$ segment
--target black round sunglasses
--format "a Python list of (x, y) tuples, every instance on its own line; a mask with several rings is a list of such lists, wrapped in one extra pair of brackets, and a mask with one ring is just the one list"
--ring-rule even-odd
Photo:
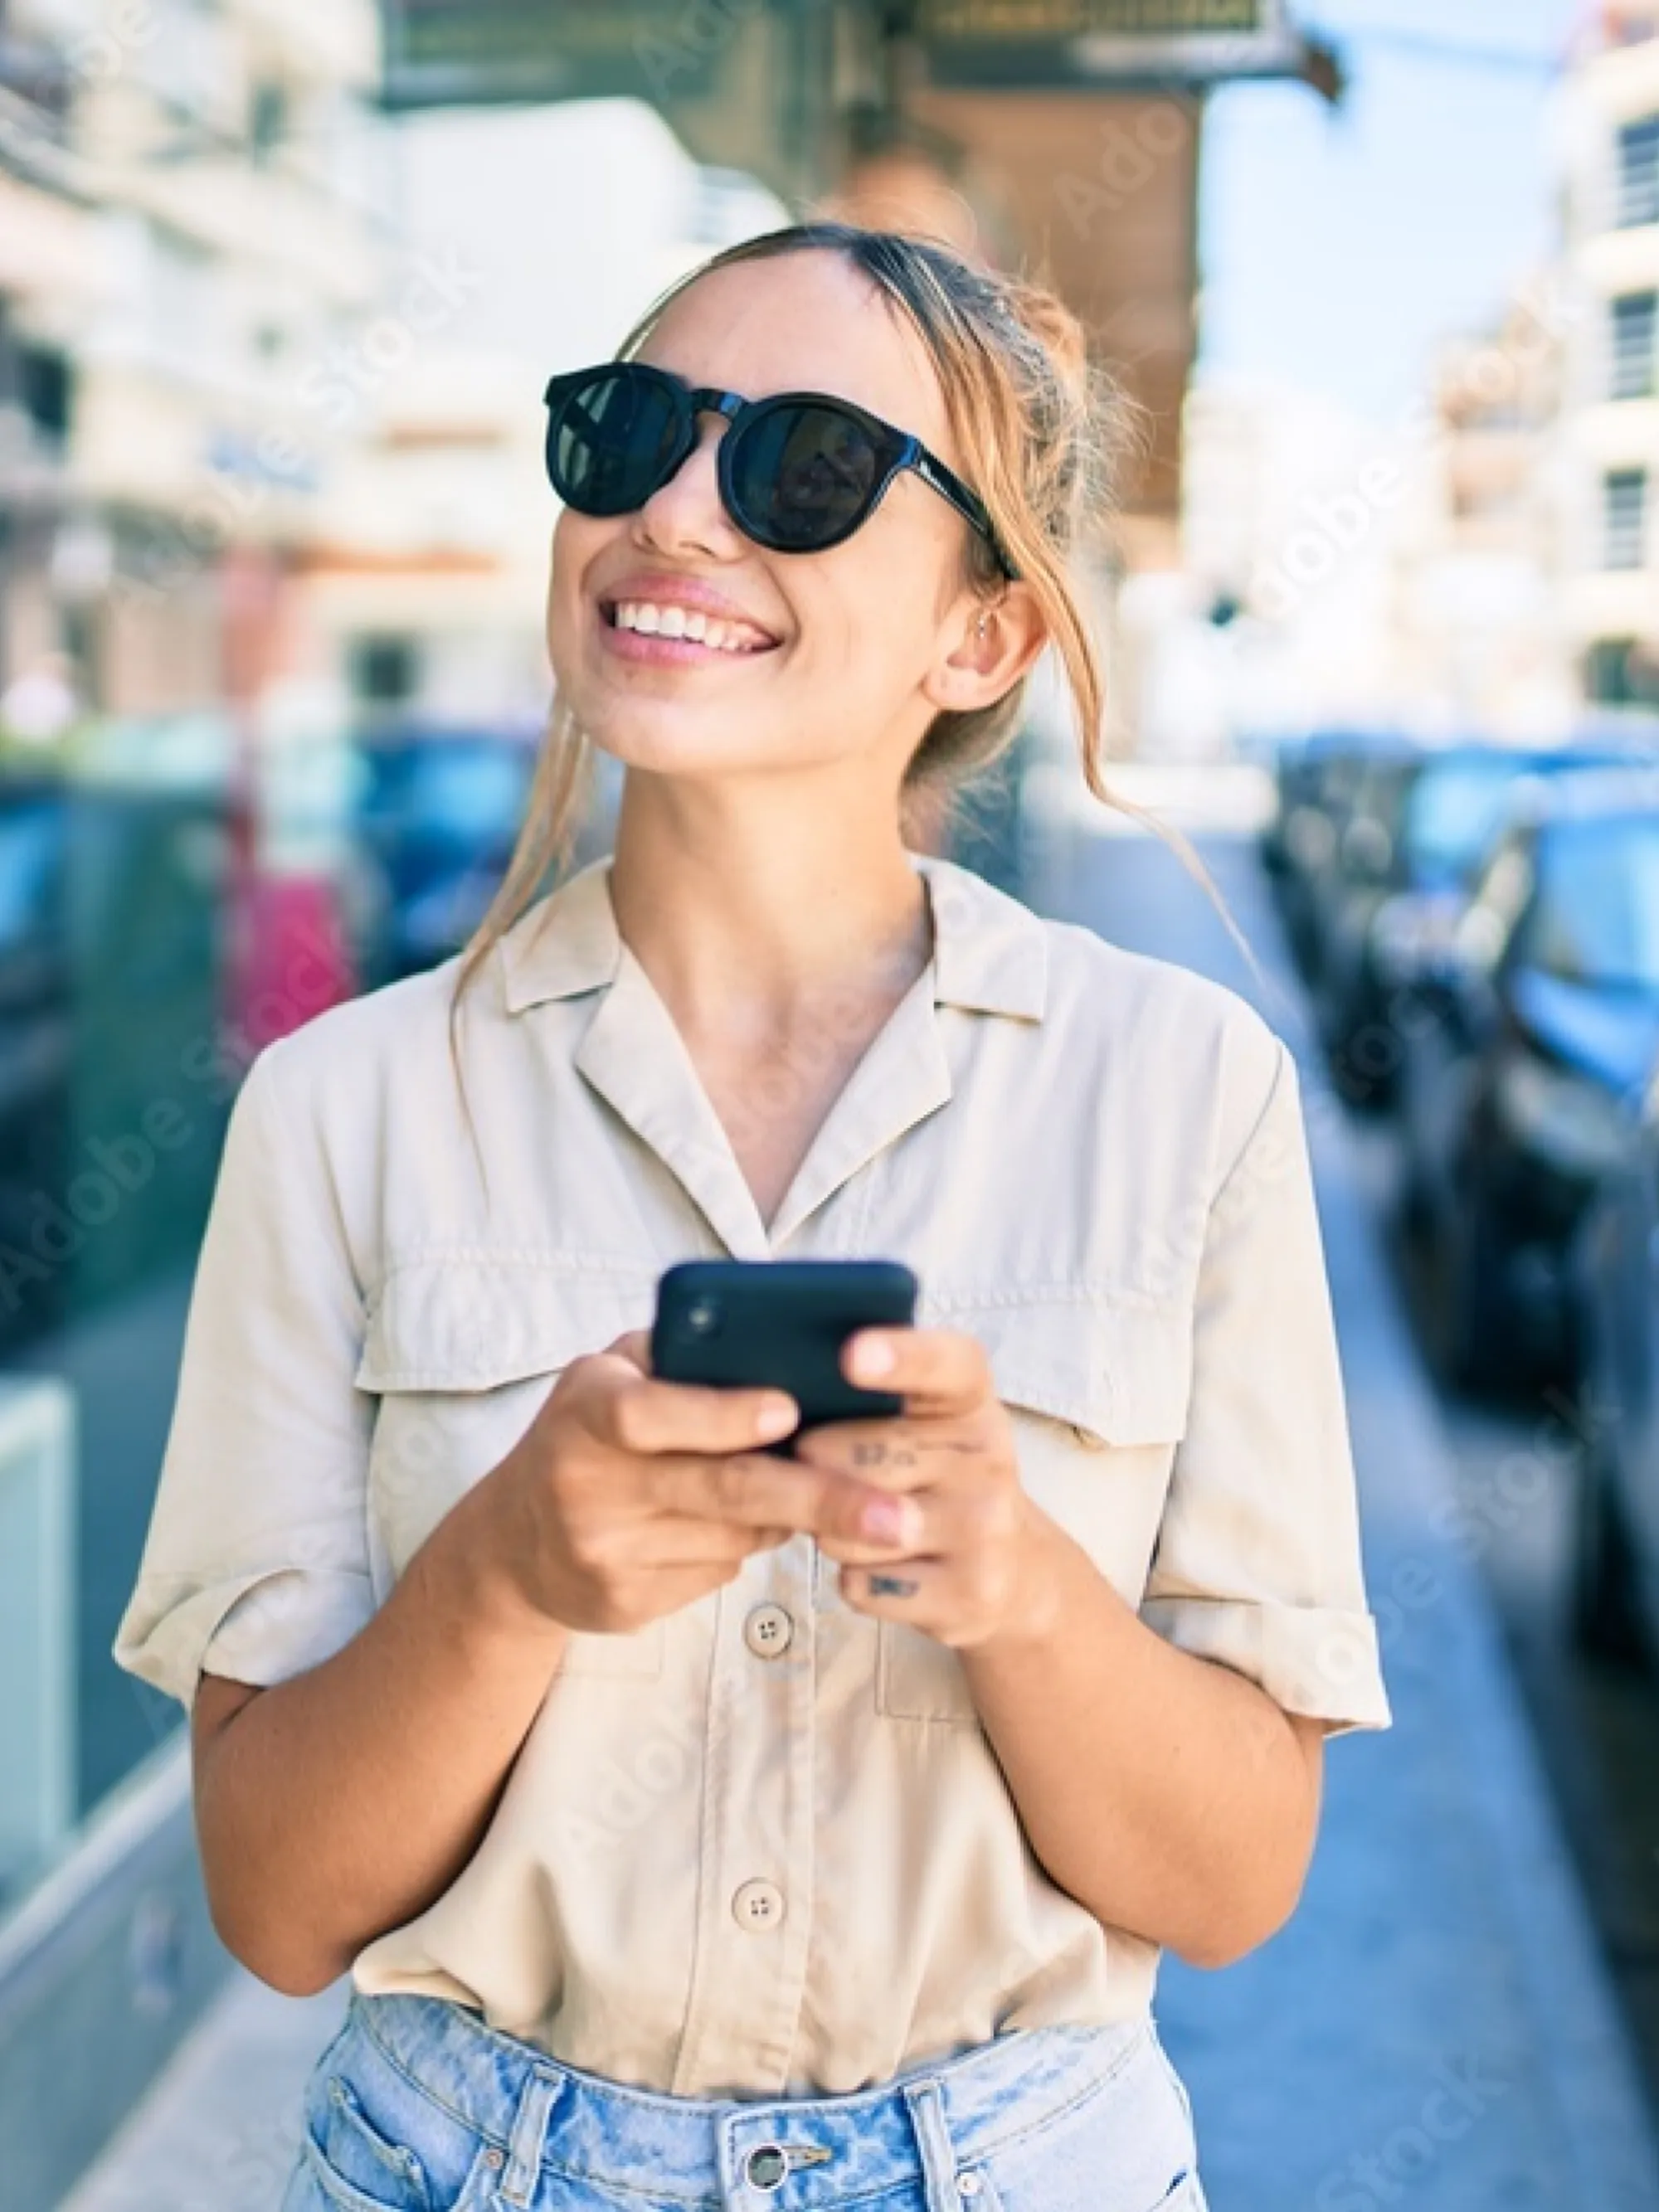
[(725, 510), (747, 537), (772, 551), (799, 554), (823, 550), (845, 540), (866, 520), (898, 472), (912, 468), (983, 535), (1009, 580), (1018, 579), (979, 496), (916, 438), (848, 400), (815, 392), (790, 391), (755, 400), (715, 387), (696, 387), (655, 365), (623, 360), (555, 374), (546, 386), (548, 472), (554, 489), (566, 504), (588, 515), (608, 516), (635, 511), (672, 477), (696, 446), (697, 415), (717, 410), (729, 424), (715, 452), (718, 487)]

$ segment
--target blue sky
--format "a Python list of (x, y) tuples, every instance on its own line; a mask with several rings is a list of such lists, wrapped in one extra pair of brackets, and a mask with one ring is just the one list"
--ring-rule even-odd
[(1402, 412), (1419, 384), (1437, 337), (1478, 325), (1501, 306), (1506, 290), (1547, 249), (1556, 204), (1546, 139), (1553, 81), (1548, 68), (1480, 66), (1420, 56), (1389, 36), (1546, 59), (1560, 52), (1575, 9), (1571, 0), (1291, 0), (1297, 21), (1333, 38), (1346, 52), (1352, 86), (1344, 108), (1334, 112), (1306, 88), (1272, 83), (1226, 87), (1212, 97), (1206, 129), (1200, 211), (1203, 308), (1200, 368), (1245, 374), (1321, 392), (1376, 417)]

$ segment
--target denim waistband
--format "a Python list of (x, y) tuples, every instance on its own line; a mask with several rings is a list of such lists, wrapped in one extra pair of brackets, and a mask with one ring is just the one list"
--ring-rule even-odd
[(840, 2096), (753, 2100), (683, 2098), (643, 2090), (588, 2073), (487, 2023), (475, 2009), (452, 2001), (411, 1993), (367, 1994), (353, 1988), (344, 2026), (324, 2058), (392, 2069), (400, 2102), (414, 2093), (482, 2142), (503, 2205), (532, 2207), (544, 2169), (569, 2179), (647, 2192), (686, 2205), (752, 2206), (756, 2212), (809, 2212), (909, 2181), (929, 2206), (963, 2212), (954, 2179), (957, 2165), (1043, 2129), (1118, 2073), (1154, 2034), (1150, 2014), (1108, 2026), (1054, 2026), (1012, 2030), (952, 2057), (907, 2069), (885, 2084)]

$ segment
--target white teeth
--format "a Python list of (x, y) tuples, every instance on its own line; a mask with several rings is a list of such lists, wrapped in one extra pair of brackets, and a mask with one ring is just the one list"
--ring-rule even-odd
[(732, 653), (744, 653), (761, 649), (762, 641), (738, 626), (677, 604), (661, 606), (647, 602), (619, 602), (615, 611), (615, 626), (641, 634), (682, 637), (702, 642), (708, 648)]

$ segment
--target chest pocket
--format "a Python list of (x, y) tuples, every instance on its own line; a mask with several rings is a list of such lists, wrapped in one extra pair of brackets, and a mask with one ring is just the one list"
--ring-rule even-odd
[[(979, 1340), (989, 1356), (998, 1395), (1011, 1410), (1024, 1487), (1080, 1545), (1132, 1602), (1138, 1602), (1156, 1535), (1176, 1446), (1185, 1431), (1192, 1369), (1190, 1310), (1183, 1304), (1115, 1305), (1079, 1297), (1034, 1297), (1016, 1301), (957, 1301), (946, 1296), (918, 1317), (933, 1325), (962, 1328)], [(956, 1650), (901, 1620), (879, 1620), (876, 1658), (876, 1709), (889, 1717), (978, 1725), (966, 1669)]]
[[(557, 1377), (575, 1358), (602, 1349), (625, 1330), (648, 1324), (654, 1297), (654, 1271), (608, 1269), (585, 1259), (506, 1253), (497, 1255), (437, 1254), (406, 1260), (392, 1268), (369, 1316), (356, 1385), (380, 1400), (369, 1467), (369, 1510), (375, 1534), (393, 1576), (464, 1493), (500, 1461), (527, 1428)], [(627, 1635), (571, 1632), (556, 1670), (559, 1675), (651, 1680), (664, 1671), (666, 1618)]]

